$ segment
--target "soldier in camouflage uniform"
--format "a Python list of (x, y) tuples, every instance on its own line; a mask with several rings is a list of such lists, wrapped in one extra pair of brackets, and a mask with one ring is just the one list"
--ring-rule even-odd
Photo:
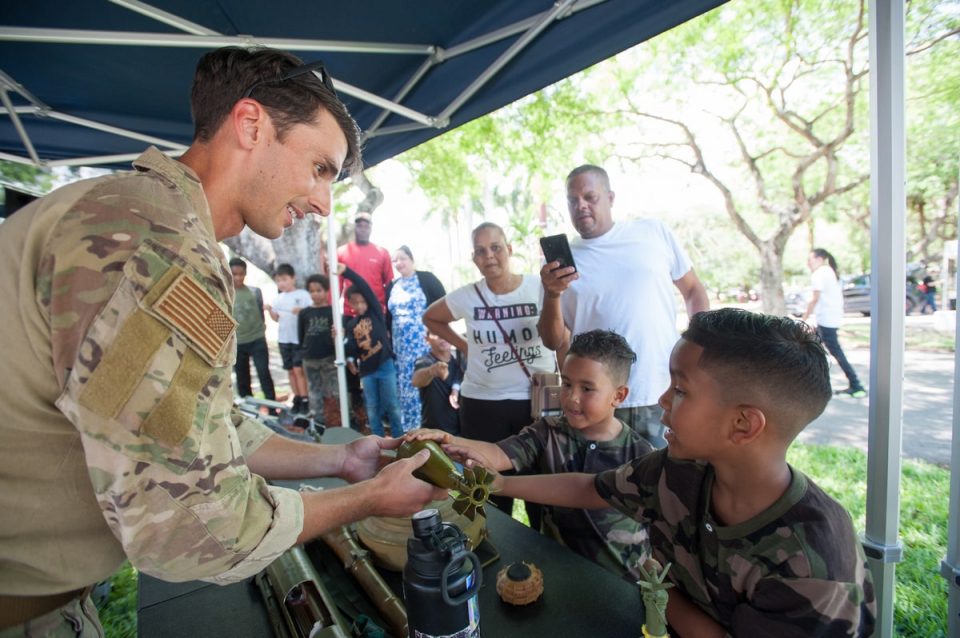
[[(650, 453), (654, 448), (643, 437), (614, 416), (614, 411), (627, 395), (626, 383), (635, 355), (621, 336), (609, 331), (595, 330), (575, 336), (564, 361), (560, 401), (565, 416), (541, 418), (518, 433), (494, 444), (449, 435), (436, 430), (422, 430), (411, 434), (412, 438), (438, 438), (453, 454), (469, 449), (486, 460), (485, 464), (494, 470), (550, 474), (578, 472), (597, 473), (620, 466)], [(541, 525), (542, 531), (583, 556), (631, 581), (636, 581), (639, 576), (637, 566), (647, 560), (650, 551), (646, 526), (610, 507), (590, 510), (562, 507), (546, 507)]]
[(848, 513), (806, 476), (786, 463), (786, 450), (800, 431), (822, 412), (831, 395), (828, 365), (823, 347), (809, 327), (785, 318), (726, 309), (696, 314), (671, 354), (671, 387), (661, 396), (668, 448), (597, 475), (571, 474), (560, 477), (504, 477), (495, 481), (510, 496), (566, 506), (595, 507), (610, 505), (641, 521), (649, 521), (653, 557), (663, 564), (673, 563), (667, 579), (676, 586), (669, 590), (668, 621), (678, 635), (795, 636), (868, 636), (874, 631), (876, 606), (871, 576)]
[[(134, 163), (135, 171), (71, 184), (19, 211), (0, 226), (0, 295), (4, 300), (0, 338), (0, 404), (5, 409), (0, 428), (0, 635), (98, 635), (101, 631), (88, 595), (90, 585), (111, 575), (127, 557), (141, 571), (168, 580), (204, 579), (224, 584), (253, 575), (294, 544), (366, 515), (406, 515), (444, 494), (410, 475), (427, 456), (386, 466), (380, 450), (400, 444), (371, 436), (344, 446), (316, 446), (285, 439), (234, 411), (230, 372), (236, 352), (232, 278), (217, 242), (247, 227), (270, 239), (306, 213), (329, 214), (331, 185), (342, 169), (359, 167), (358, 131), (324, 72), (280, 51), (228, 48), (202, 57), (194, 82), (192, 105), (197, 129), (194, 143), (178, 162), (151, 148)], [(358, 483), (341, 489), (305, 494), (268, 485), (263, 477), (280, 479), (335, 475)]]

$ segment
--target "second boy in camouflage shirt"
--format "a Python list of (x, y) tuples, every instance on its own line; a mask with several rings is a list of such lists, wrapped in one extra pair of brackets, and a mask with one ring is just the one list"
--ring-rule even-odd
[[(621, 336), (608, 331), (594, 330), (575, 337), (564, 361), (560, 399), (564, 416), (541, 418), (518, 433), (494, 444), (422, 430), (412, 437), (429, 437), (444, 441), (451, 454), (467, 448), (486, 459), (488, 467), (496, 470), (556, 474), (575, 472), (595, 473), (618, 467), (652, 451), (652, 447), (645, 439), (614, 416), (614, 411), (629, 392), (625, 385), (635, 355)], [(561, 507), (545, 508), (542, 531), (587, 558), (634, 582), (639, 575), (636, 566), (649, 557), (648, 533), (645, 525), (611, 508), (589, 510)]]

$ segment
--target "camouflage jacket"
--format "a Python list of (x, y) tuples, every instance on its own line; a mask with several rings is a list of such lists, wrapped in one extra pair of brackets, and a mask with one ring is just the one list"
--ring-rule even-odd
[[(652, 451), (650, 444), (637, 433), (624, 425), (616, 438), (609, 441), (591, 441), (569, 426), (565, 417), (546, 417), (538, 420), (518, 433), (497, 443), (510, 460), (516, 471), (549, 474), (577, 472), (595, 473), (617, 467)], [(637, 563), (649, 557), (649, 544), (646, 526), (612, 508), (589, 510), (544, 506), (544, 531), (579, 554), (632, 581), (638, 578)]]
[(71, 184), (17, 212), (0, 227), (0, 293), (6, 301), (2, 307), (0, 405), (10, 406), (0, 429), (0, 593), (47, 594), (87, 585), (111, 575), (125, 555), (142, 571), (167, 580), (206, 579), (224, 583), (254, 574), (294, 543), (302, 527), (302, 501), (294, 491), (271, 487), (248, 469), (245, 461), (272, 433), (234, 412), (230, 371), (235, 355), (235, 323), (230, 314), (234, 291), (200, 182), (187, 167), (150, 148), (135, 163), (136, 171)]
[(690, 600), (736, 636), (776, 636), (780, 638), (819, 636), (867, 636), (873, 633), (876, 611), (872, 579), (848, 513), (802, 473), (791, 467), (793, 479), (785, 494), (765, 512), (736, 526), (723, 526), (712, 517), (710, 500), (714, 474), (711, 465), (670, 459), (664, 449), (643, 458), (598, 475), (595, 482), (599, 494), (626, 515), (650, 522), (650, 539), (654, 557), (663, 564), (672, 563), (668, 577)]

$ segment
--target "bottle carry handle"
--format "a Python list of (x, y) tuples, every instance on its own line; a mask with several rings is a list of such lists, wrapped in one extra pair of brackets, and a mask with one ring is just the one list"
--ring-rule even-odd
[[(464, 551), (453, 556), (449, 562), (445, 565), (441, 575), (441, 589), (442, 597), (445, 603), (450, 606), (458, 605), (466, 601), (478, 592), (482, 582), (482, 566), (477, 556), (472, 552), (468, 551)], [(465, 561), (470, 561), (473, 565), (475, 576), (474, 583), (461, 594), (454, 598), (450, 598), (448, 587), (448, 580), (451, 573), (455, 568), (459, 569)]]

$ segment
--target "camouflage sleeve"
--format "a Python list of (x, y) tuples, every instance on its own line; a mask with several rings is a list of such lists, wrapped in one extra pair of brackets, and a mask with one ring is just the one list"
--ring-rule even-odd
[(271, 437), (275, 435), (274, 431), (269, 428), (258, 420), (249, 418), (234, 407), (231, 412), (231, 420), (237, 431), (241, 446), (242, 452), (245, 458), (249, 458)]
[(854, 637), (872, 634), (872, 616), (865, 611), (865, 592), (859, 582), (844, 582), (814, 578), (785, 578), (769, 576), (756, 582), (751, 599), (735, 608), (731, 618), (730, 634), (737, 636), (787, 636)]
[(522, 472), (533, 470), (537, 468), (547, 440), (547, 424), (542, 417), (516, 434), (496, 443), (510, 460), (515, 471)]
[(595, 478), (595, 487), (599, 495), (613, 507), (634, 520), (644, 520), (650, 514), (645, 511), (655, 499), (658, 482), (660, 478), (663, 462), (666, 457), (666, 449), (647, 454), (617, 468), (598, 473)]
[(38, 286), (38, 301), (47, 308), (54, 361), (65, 385), (56, 405), (79, 431), (94, 492), (106, 521), (133, 564), (146, 573), (171, 581), (205, 579), (224, 584), (253, 575), (295, 543), (303, 523), (303, 504), (297, 492), (272, 487), (248, 470), (244, 457), (266, 440), (262, 432), (243, 423), (243, 440), (233, 426), (230, 370), (235, 342), (233, 321), (215, 260), (213, 241), (186, 237), (176, 251), (168, 247), (175, 239), (154, 240), (159, 231), (146, 221), (142, 227), (110, 210), (89, 210), (72, 230), (67, 223), (50, 243)]

